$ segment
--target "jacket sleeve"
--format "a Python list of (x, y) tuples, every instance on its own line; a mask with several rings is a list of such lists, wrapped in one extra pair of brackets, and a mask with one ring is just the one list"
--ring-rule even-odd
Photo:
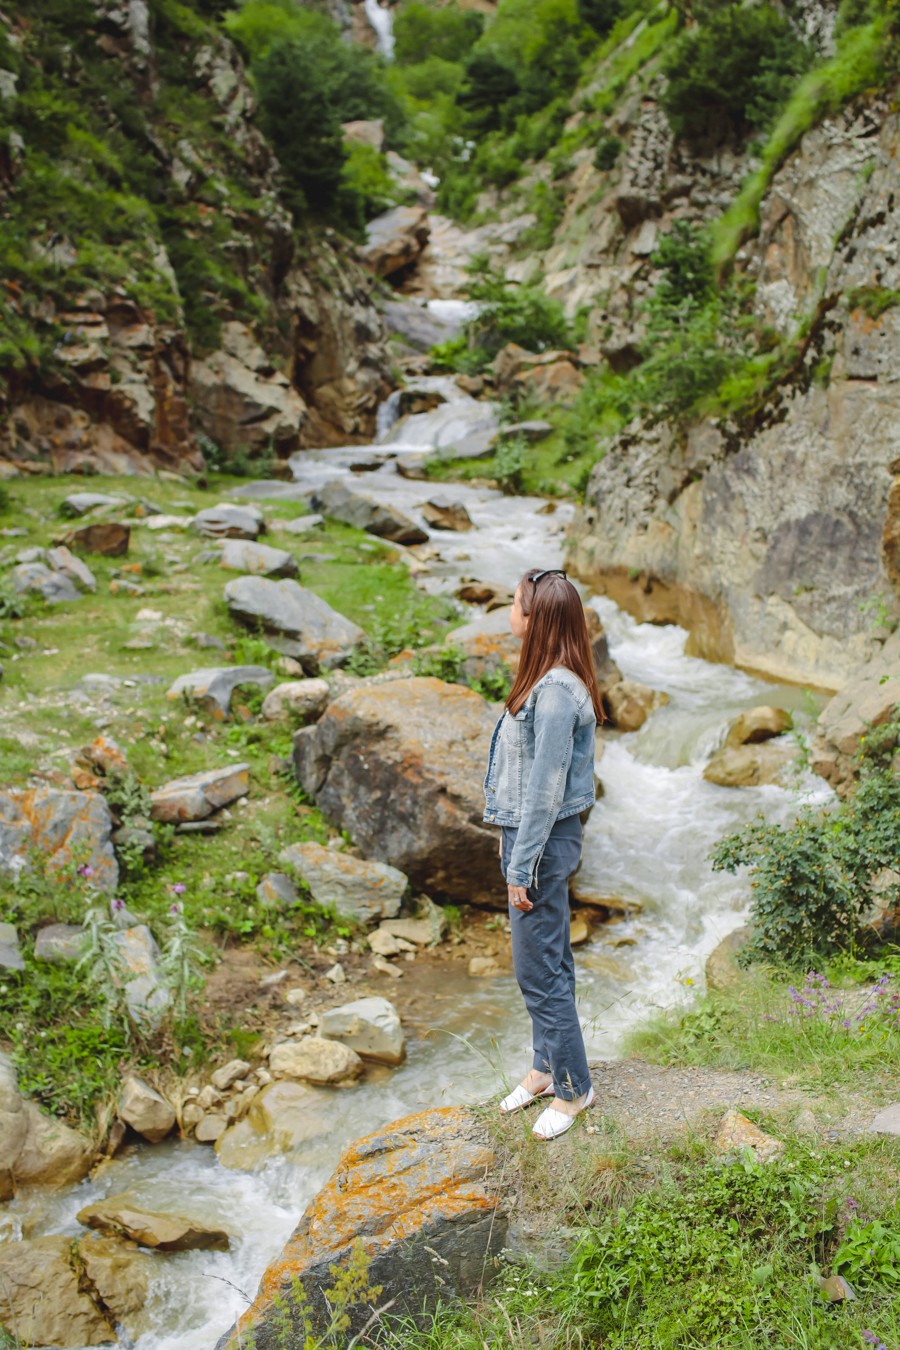
[(571, 693), (560, 684), (549, 684), (537, 690), (534, 709), (535, 756), (527, 784), (521, 821), (507, 869), (507, 884), (517, 886), (533, 887), (537, 866), (564, 799), (568, 770), (572, 759), (577, 713), (576, 703)]

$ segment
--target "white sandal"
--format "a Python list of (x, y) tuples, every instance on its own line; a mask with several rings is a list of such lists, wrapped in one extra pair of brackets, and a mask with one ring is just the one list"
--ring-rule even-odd
[(548, 1087), (535, 1094), (531, 1093), (520, 1083), (509, 1095), (502, 1100), (499, 1107), (500, 1114), (504, 1115), (514, 1113), (523, 1109), (530, 1105), (540, 1097), (555, 1095), (552, 1083)]
[(549, 1140), (559, 1137), (570, 1129), (581, 1112), (593, 1105), (595, 1098), (593, 1087), (591, 1087), (584, 1102), (575, 1115), (560, 1111), (552, 1106), (545, 1108), (534, 1124), (532, 1132), (538, 1139)]

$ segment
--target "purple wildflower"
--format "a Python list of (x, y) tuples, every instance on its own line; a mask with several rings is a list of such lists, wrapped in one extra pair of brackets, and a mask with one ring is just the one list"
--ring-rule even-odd
[(171, 888), (176, 895), (181, 895), (187, 890), (185, 883), (177, 882)]
[(169, 907), (169, 913), (174, 916), (180, 915), (181, 911), (181, 907), (177, 904), (172, 903)]
[(86, 863), (78, 865), (77, 870), (77, 874), (86, 879), (91, 878), (94, 874), (94, 868), (89, 864)]
[(863, 1340), (875, 1347), (875, 1350), (886, 1350), (886, 1346), (880, 1340), (877, 1334), (869, 1330), (865, 1330), (861, 1333)]
[(121, 899), (114, 899), (111, 903), (111, 908), (113, 912), (121, 912), (125, 907), (125, 902)]

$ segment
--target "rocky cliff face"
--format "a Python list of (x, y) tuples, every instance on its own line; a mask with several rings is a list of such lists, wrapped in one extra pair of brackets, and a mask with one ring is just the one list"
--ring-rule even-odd
[[(877, 645), (870, 603), (893, 607), (898, 591), (898, 449), (900, 309), (877, 303), (900, 287), (900, 234), (894, 204), (900, 181), (897, 168), (900, 122), (884, 103), (849, 110), (812, 130), (774, 178), (763, 202), (759, 235), (739, 254), (738, 267), (755, 282), (757, 315), (783, 337), (802, 324), (794, 361), (781, 385), (748, 426), (710, 418), (685, 428), (631, 424), (595, 468), (571, 540), (572, 565), (582, 578), (614, 597), (642, 619), (680, 622), (690, 629), (695, 653), (791, 681), (836, 690)], [(641, 145), (640, 164), (627, 163), (618, 186), (609, 231), (617, 249), (630, 248), (634, 273), (657, 225), (654, 216), (677, 214), (681, 165), (671, 145), (648, 132), (631, 143)], [(712, 199), (721, 176), (711, 162), (706, 177)], [(620, 323), (615, 349), (624, 352), (630, 339)], [(696, 201), (703, 178), (695, 173), (687, 199)]]
[[(0, 352), (0, 475), (29, 471), (149, 472), (159, 468), (196, 472), (203, 468), (202, 439), (224, 459), (288, 453), (305, 445), (362, 440), (373, 431), (376, 406), (388, 391), (388, 355), (369, 277), (358, 265), (348, 244), (322, 231), (299, 234), (281, 198), (279, 166), (254, 122), (254, 102), (238, 52), (214, 27), (192, 11), (158, 14), (140, 0), (126, 7), (91, 0), (61, 21), (53, 9), (39, 4), (28, 20), (0, 15), (0, 67), (10, 64), (1, 99), (5, 138), (0, 163), (0, 206), (22, 250), (1, 302), (11, 330), (27, 334), (17, 353)], [(48, 178), (44, 167), (50, 138), (34, 120), (35, 97), (51, 97), (64, 107), (85, 83), (109, 91), (109, 103), (98, 102), (88, 134), (63, 140)], [(65, 178), (80, 175), (83, 191), (97, 190), (98, 241), (68, 208)], [(70, 64), (53, 62), (61, 24), (74, 24)], [(49, 199), (43, 212), (36, 206), (42, 189)], [(112, 193), (128, 193), (118, 211)]]

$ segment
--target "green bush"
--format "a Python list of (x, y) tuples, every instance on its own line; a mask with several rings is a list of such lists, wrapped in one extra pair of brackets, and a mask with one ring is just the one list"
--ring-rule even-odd
[(508, 343), (516, 343), (534, 353), (571, 344), (571, 332), (560, 303), (547, 297), (538, 285), (513, 285), (492, 269), (489, 262), (484, 258), (474, 260), (471, 267), (472, 279), (467, 288), (469, 297), (479, 305), (479, 314), (466, 325), (470, 346), (483, 348), (491, 357)]
[[(740, 866), (750, 867), (753, 925), (751, 941), (745, 951), (747, 960), (764, 960), (800, 967), (814, 957), (823, 958), (870, 944), (875, 936), (867, 921), (876, 899), (873, 882), (884, 869), (895, 868), (900, 852), (900, 778), (893, 770), (893, 761), (900, 738), (900, 722), (896, 722), (869, 737), (856, 794), (832, 810), (805, 809), (791, 826), (756, 823), (719, 841), (711, 855), (713, 869), (734, 872)], [(900, 882), (894, 881), (878, 894), (879, 906), (900, 903)]]
[(661, 100), (676, 136), (699, 137), (728, 126), (737, 133), (769, 125), (785, 102), (799, 75), (810, 65), (812, 54), (784, 12), (770, 4), (747, 5), (729, 0), (715, 0), (698, 9), (699, 24), (681, 33), (661, 67), (668, 80)]
[(603, 172), (610, 170), (614, 165), (623, 147), (623, 142), (617, 137), (610, 133), (603, 133), (598, 140), (595, 148), (594, 159), (594, 167)]
[(403, 7), (398, 9), (393, 28), (395, 43), (394, 58), (399, 66), (415, 65), (433, 58), (449, 63), (462, 63), (468, 52), (481, 35), (484, 28), (484, 17), (478, 11), (461, 9), (455, 0), (439, 9), (419, 0), (411, 0)]

